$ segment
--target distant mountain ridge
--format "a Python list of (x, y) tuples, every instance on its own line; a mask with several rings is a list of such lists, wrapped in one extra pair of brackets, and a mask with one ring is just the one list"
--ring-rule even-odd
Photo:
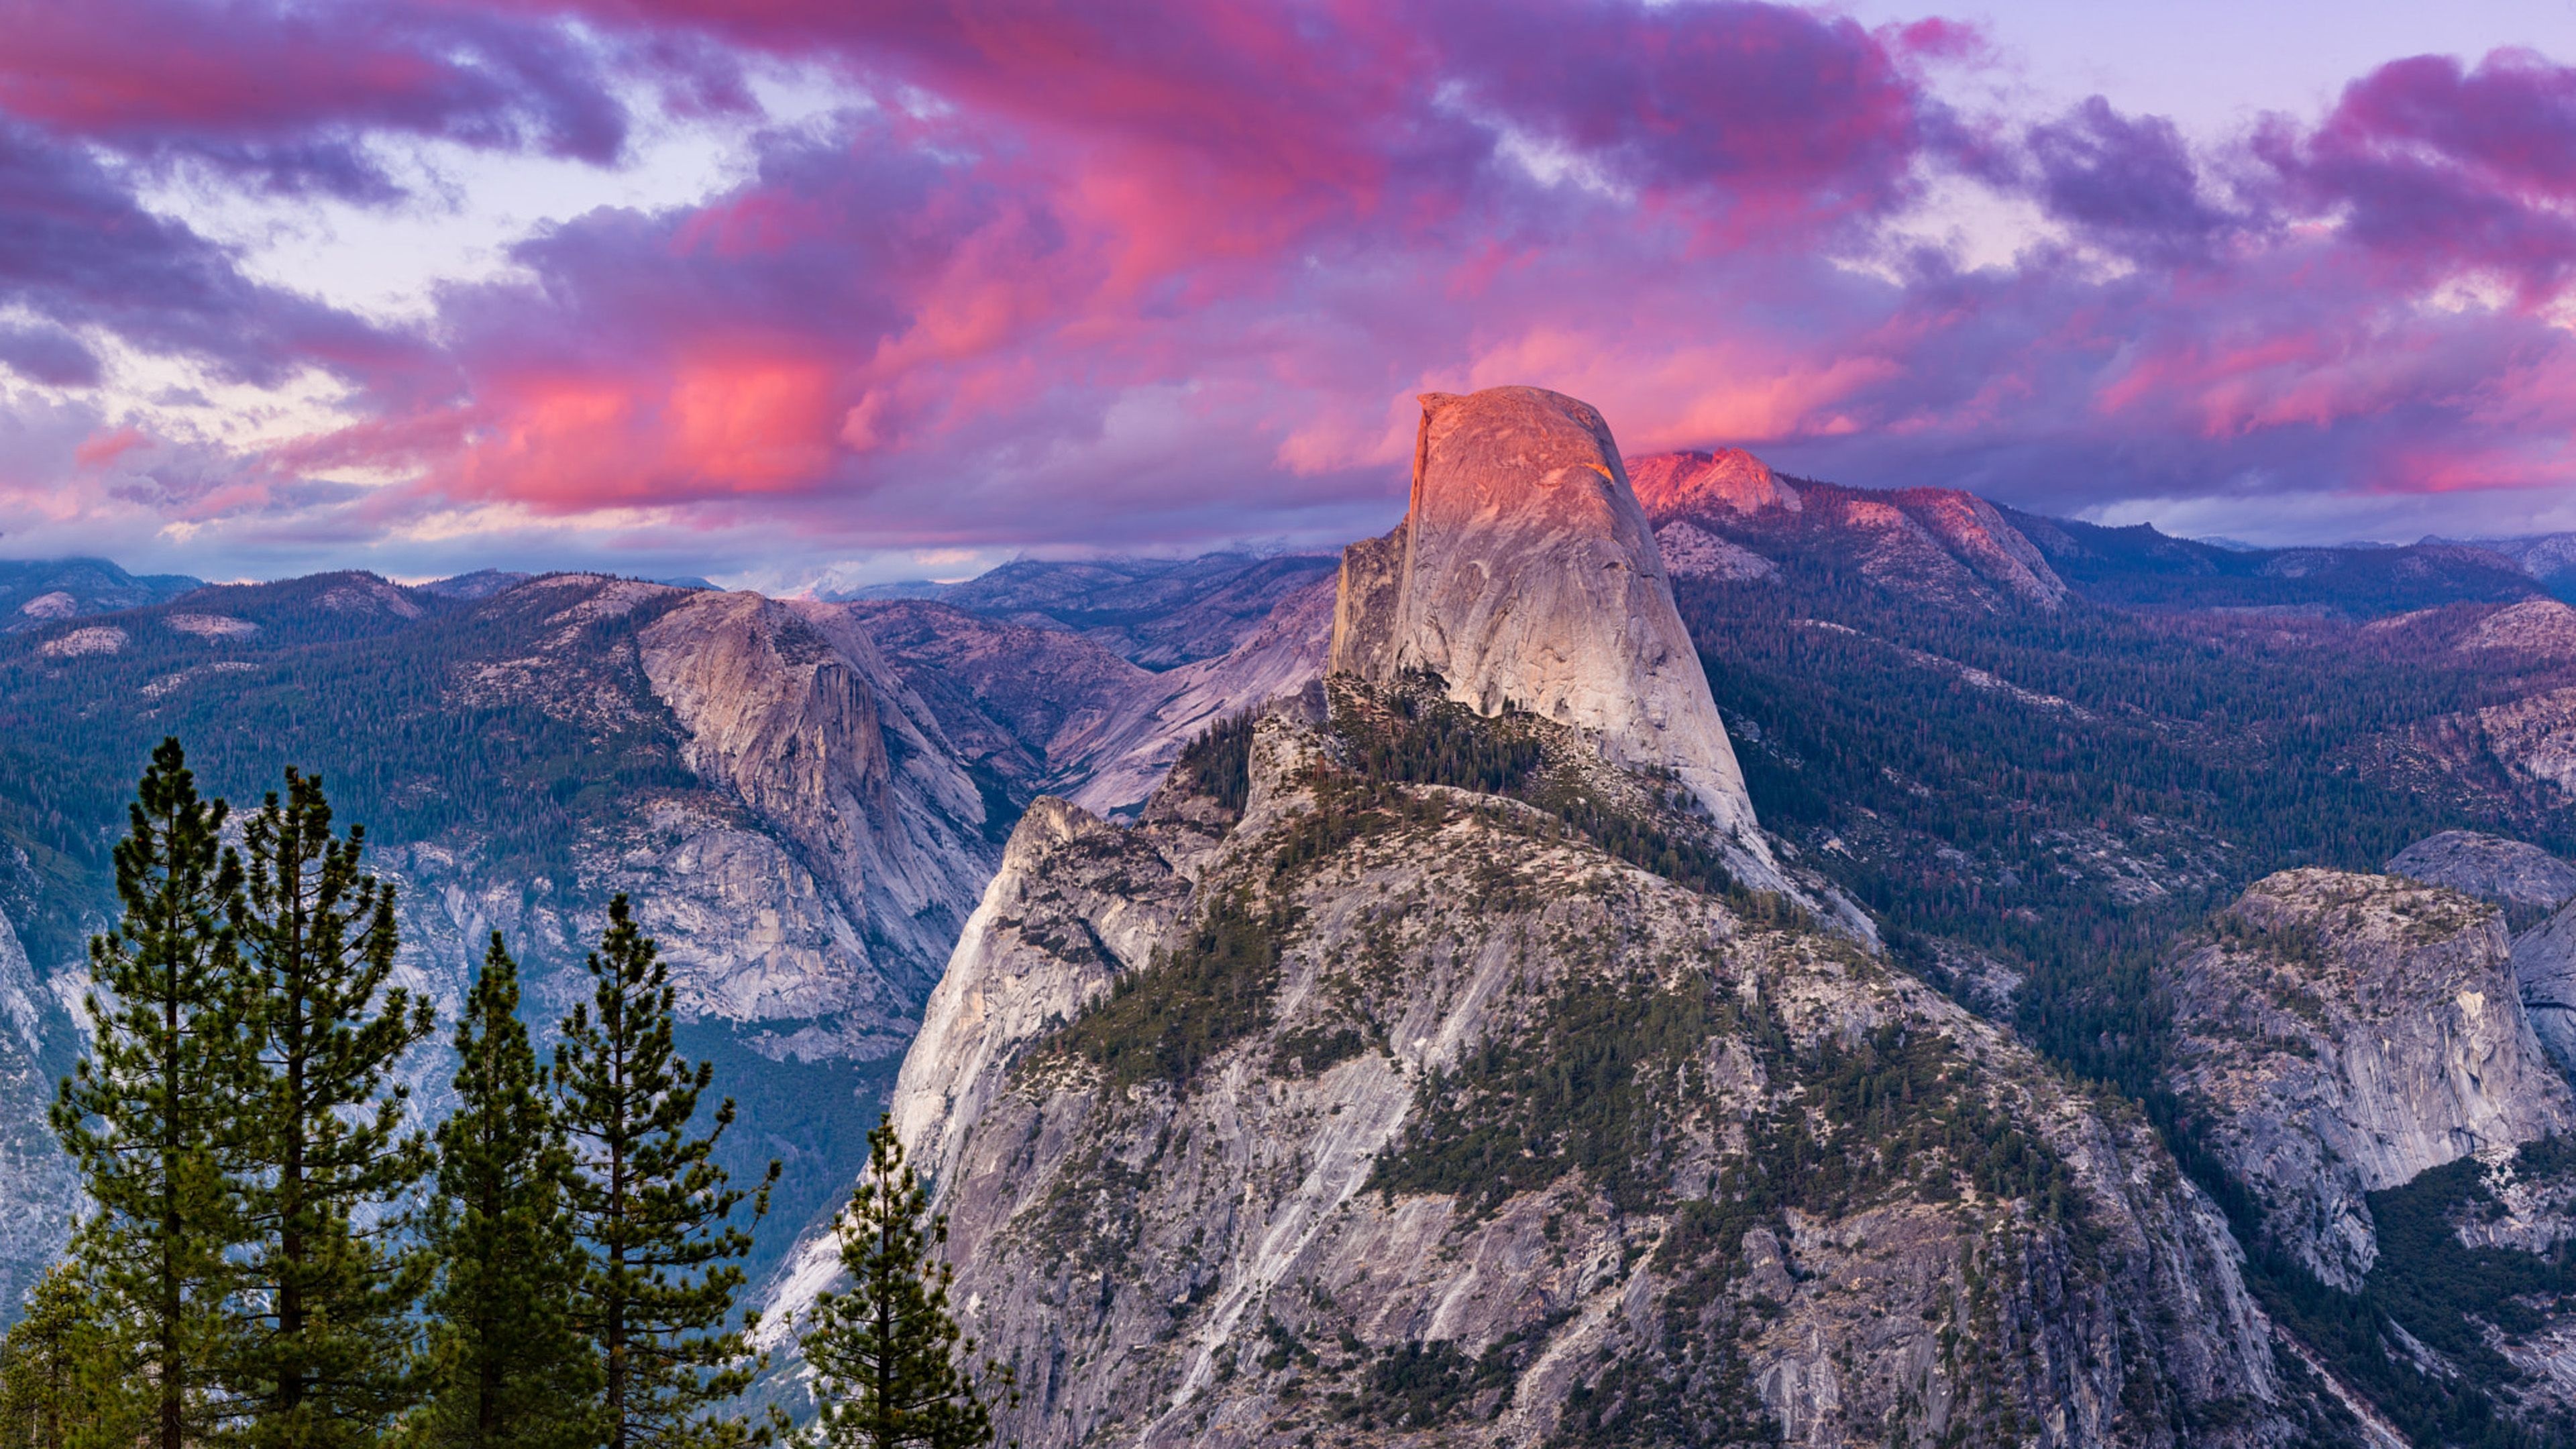
[(2459, 542), (2430, 538), (2413, 545), (2266, 547), (2167, 536), (2150, 524), (2113, 527), (2031, 513), (1943, 487), (1864, 489), (1779, 475), (1748, 451), (1720, 449), (1629, 457), (1626, 464), (1677, 576), (1760, 577), (1794, 561), (1851, 573), (1894, 592), (1950, 607), (2057, 606), (2070, 591), (2098, 605), (2143, 610), (2321, 610), (2356, 619), (2456, 603), (2512, 603), (2576, 582), (2576, 534)]
[(1162, 670), (1223, 654), (1243, 642), (1286, 597), (1335, 569), (1336, 555), (1221, 552), (1187, 558), (1128, 558), (1070, 561), (1016, 560), (960, 583), (897, 582), (817, 595), (837, 603), (923, 599), (998, 621), (1068, 630), (1093, 639), (1114, 654), (1147, 669)]
[(0, 560), (0, 634), (21, 631), (72, 618), (143, 606), (173, 598), (203, 586), (202, 580), (182, 575), (134, 575), (106, 559), (78, 557), (65, 559), (21, 561)]

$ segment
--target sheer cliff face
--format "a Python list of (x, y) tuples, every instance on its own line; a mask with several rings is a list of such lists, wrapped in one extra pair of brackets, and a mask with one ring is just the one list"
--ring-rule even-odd
[[(930, 988), (935, 970), (991, 866), (991, 846), (983, 839), (984, 802), (930, 716), (841, 606), (778, 601), (747, 594), (701, 594), (662, 616), (638, 636), (641, 662), (654, 690), (687, 733), (685, 756), (701, 777), (727, 787), (835, 898), (848, 935), (840, 971), (790, 967), (774, 982), (743, 983), (750, 991), (841, 995), (830, 1008), (878, 1012), (897, 1030)], [(787, 1015), (783, 1002), (736, 1005), (724, 1014)]]
[(2169, 973), (2177, 1037), (2172, 1078), (2204, 1141), (2264, 1205), (2264, 1229), (2330, 1285), (2357, 1289), (2379, 1254), (2367, 1195), (2472, 1154), (2490, 1155), (2576, 1128), (2576, 1100), (2541, 1048), (2522, 1005), (2501, 919), (2493, 910), (2453, 891), (2393, 877), (2300, 868), (2261, 880), (2218, 920), (2215, 941), (2180, 959)]
[(1175, 781), (1135, 832), (1056, 808), (1028, 817), (907, 1066), (896, 1110), (939, 1173), (970, 1333), (1018, 1366), (1025, 1396), (1007, 1430), (1026, 1445), (1451, 1444), (1989, 1442), (2181, 1444), (2281, 1443), (2295, 1394), (2275, 1376), (2267, 1322), (2241, 1287), (2224, 1227), (2132, 1114), (2074, 1093), (2011, 1039), (1836, 937), (1755, 916), (1616, 861), (1519, 802), (1371, 776), (1345, 708), (1366, 686), (1338, 685), (1332, 725), (1274, 713), (1257, 728), (1239, 821)]
[(1592, 733), (1613, 760), (1673, 770), (1722, 828), (1736, 833), (1755, 875), (1773, 875), (1734, 752), (1710, 695), (1698, 654), (1678, 616), (1657, 547), (1604, 420), (1584, 402), (1534, 388), (1506, 387), (1465, 395), (1425, 394), (1409, 514), (1394, 536), (1354, 546), (1345, 556), (1331, 667), (1382, 682), (1411, 669), (1436, 673), (1454, 698), (1490, 715), (1512, 705)]

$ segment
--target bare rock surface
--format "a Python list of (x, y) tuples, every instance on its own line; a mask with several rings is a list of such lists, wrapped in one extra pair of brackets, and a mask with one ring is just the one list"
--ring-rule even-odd
[[(770, 600), (754, 594), (697, 593), (644, 629), (638, 639), (644, 672), (688, 734), (687, 757), (702, 777), (723, 782), (833, 890), (849, 930), (837, 982), (816, 982), (811, 962), (789, 963), (782, 983), (807, 991), (838, 987), (848, 998), (834, 1005), (884, 1015), (889, 1025), (903, 1023), (936, 980), (932, 973), (989, 875), (990, 848), (982, 838), (985, 804), (932, 718), (841, 607)], [(729, 1004), (720, 988), (707, 996), (711, 1007)], [(704, 865), (732, 858), (720, 851)]]
[[(1426, 393), (1391, 623), (1379, 623), (1380, 598), (1347, 601), (1339, 613), (1349, 640), (1334, 652), (1364, 678), (1384, 680), (1411, 669), (1436, 674), (1454, 698), (1490, 715), (1512, 705), (1592, 733), (1613, 760), (1673, 770), (1761, 877), (1776, 876), (1698, 656), (1679, 618), (1659, 553), (1604, 420), (1584, 402), (1535, 388), (1505, 387), (1465, 396)], [(1372, 544), (1359, 568), (1346, 561), (1344, 583), (1377, 578), (1384, 562)], [(1383, 648), (1365, 646), (1383, 629)]]
[(2204, 1141), (2263, 1204), (2265, 1230), (2328, 1284), (2356, 1289), (2378, 1255), (2367, 1195), (2471, 1154), (2509, 1149), (2576, 1127), (2576, 1099), (2544, 1053), (2524, 1011), (2500, 916), (2464, 894), (2400, 878), (2307, 868), (2265, 877), (2217, 918), (2215, 939), (2170, 967), (2176, 1041), (2171, 1078)]
[(1000, 868), (961, 937), (897, 1084), (892, 1110), (897, 1128), (931, 1178), (946, 1177), (960, 1142), (1000, 1084), (1003, 1070), (1018, 1046), (1074, 1018), (1120, 976), (1143, 967), (1188, 897), (1188, 841), (1163, 828), (1123, 830), (1055, 797), (1043, 797), (1022, 817)]
[(2537, 1038), (2562, 1070), (2576, 1076), (2576, 906), (2555, 913), (2539, 925), (2513, 938), (2512, 960), (2521, 998)]
[(1307, 570), (1300, 587), (1278, 598), (1264, 617), (1227, 649), (1157, 673), (1128, 662), (1092, 638), (1047, 626), (997, 621), (939, 602), (911, 600), (846, 605), (935, 715), (969, 765), (989, 771), (1015, 790), (1059, 792), (1097, 813), (1139, 809), (1185, 745), (1219, 719), (1294, 692), (1321, 675), (1330, 638), (1335, 586)]
[(1723, 448), (1707, 452), (1685, 452), (1649, 455), (1625, 461), (1641, 505), (1652, 518), (1711, 514), (1721, 511), (1745, 516), (1775, 509), (1794, 515), (1805, 511), (1801, 494), (1758, 458), (1743, 449)]
[(1161, 676), (1129, 662), (1095, 639), (1054, 626), (995, 620), (940, 601), (906, 599), (845, 606), (931, 711), (964, 761), (1030, 798), (1058, 785), (1081, 747), (1130, 713), (1137, 695), (1158, 689)]
[(2513, 650), (2552, 655), (2576, 655), (2576, 611), (2557, 599), (2541, 598), (2508, 605), (2485, 616), (2455, 646), (2463, 651), (2492, 650)]
[(2576, 899), (2576, 868), (2534, 844), (2466, 829), (2441, 832), (2402, 849), (2386, 863), (2387, 873), (2445, 887), (2507, 908), (2509, 922), (2529, 924)]
[(1780, 570), (1771, 560), (1682, 519), (1677, 519), (1656, 530), (1656, 543), (1672, 578), (1712, 579), (1724, 582), (1759, 582), (1777, 579)]
[(82, 1199), (77, 1176), (50, 1129), (47, 1113), (55, 1095), (55, 1078), (46, 1070), (43, 1031), (51, 1006), (11, 922), (0, 915), (0, 1304), (15, 1306), (55, 1258), (66, 1241)]
[(1820, 483), (1789, 484), (1747, 452), (1725, 448), (1715, 452), (1648, 455), (1626, 460), (1642, 507), (1657, 527), (1673, 577), (1746, 578), (1744, 561), (1726, 556), (1725, 572), (1697, 562), (1698, 550), (1675, 546), (1676, 531), (1685, 528), (1736, 547), (1769, 564), (1800, 555), (1852, 571), (1893, 592), (1955, 608), (1993, 609), (2011, 602), (2047, 610), (2060, 608), (2069, 590), (2040, 548), (1993, 505), (1965, 491), (1927, 487), (1875, 490)]
[(1301, 691), (1323, 675), (1330, 647), (1335, 595), (1332, 577), (1312, 580), (1280, 601), (1263, 623), (1227, 653), (1163, 672), (1096, 732), (1071, 742), (1061, 780), (1071, 801), (1098, 812), (1134, 810), (1151, 795), (1187, 744), (1220, 720)]
[[(1759, 918), (1604, 856), (1519, 803), (1435, 786), (1355, 786), (1333, 733), (1276, 713), (1256, 730), (1243, 815), (1184, 872), (1114, 864), (1158, 847), (1060, 809), (1025, 830), (954, 977), (953, 1028), (915, 1048), (902, 1110), (938, 1175), (969, 1333), (1018, 1367), (1024, 1396), (1005, 1428), (1024, 1445), (1545, 1445), (1671, 1437), (1677, 1442), (2284, 1444), (2295, 1405), (2218, 1213), (2181, 1178), (2138, 1113), (2074, 1091), (2011, 1037), (1831, 935)], [(1136, 878), (1129, 939), (1065, 950), (1066, 924), (1107, 922), (1119, 874)], [(1130, 993), (1064, 1027), (1031, 1029), (1111, 975)], [(933, 1102), (977, 1096), (970, 1122), (942, 1127)], [(1245, 920), (1262, 922), (1263, 953), (1237, 953)], [(2000, 1142), (2021, 1166), (1983, 1168)]]
[[(933, 1182), (951, 1176), (959, 1149), (1027, 1043), (1066, 1024), (1122, 976), (1145, 966), (1189, 896), (1189, 873), (1204, 857), (1213, 832), (1201, 821), (1166, 813), (1141, 829), (1121, 829), (1060, 798), (1040, 797), (1023, 815), (978, 908), (968, 921), (906, 1057), (888, 1109), (915, 1162)], [(774, 1281), (764, 1286), (761, 1347), (786, 1351), (815, 1298), (840, 1278), (839, 1241), (830, 1224), (817, 1224), (802, 1235)]]

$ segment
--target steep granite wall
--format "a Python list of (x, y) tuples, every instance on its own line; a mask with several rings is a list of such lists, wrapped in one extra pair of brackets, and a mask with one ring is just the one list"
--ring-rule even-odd
[(2507, 1149), (2576, 1127), (2576, 1100), (2541, 1049), (2521, 1004), (2501, 919), (2494, 911), (2455, 892), (2394, 877), (2298, 868), (2260, 880), (2218, 918), (2216, 938), (2170, 969), (2176, 1036), (2172, 1077), (2202, 1139), (2261, 1200), (2267, 1231), (2329, 1284), (2356, 1289), (2379, 1254), (2366, 1195), (2471, 1154)]
[(1613, 760), (1671, 770), (1734, 842), (1745, 872), (1769, 885), (1778, 879), (1699, 659), (1673, 604), (1669, 580), (1606, 423), (1589, 404), (1536, 388), (1505, 386), (1468, 395), (1425, 394), (1410, 508), (1400, 530), (1401, 562), (1390, 587), (1388, 540), (1371, 541), (1346, 554), (1333, 657), (1339, 666), (1378, 682), (1416, 668), (1441, 676), (1453, 697), (1489, 715), (1513, 706), (1586, 730)]

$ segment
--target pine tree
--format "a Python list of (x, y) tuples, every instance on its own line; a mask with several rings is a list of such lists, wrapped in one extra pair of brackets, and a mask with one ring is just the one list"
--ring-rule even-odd
[(100, 1311), (103, 1294), (82, 1279), (77, 1262), (58, 1263), (28, 1294), (24, 1314), (0, 1342), (0, 1443), (15, 1449), (123, 1449), (143, 1441), (156, 1403), (126, 1372), (128, 1354), (113, 1336), (113, 1322)]
[(249, 1306), (230, 1369), (231, 1387), (242, 1398), (240, 1442), (261, 1449), (314, 1449), (373, 1444), (410, 1397), (409, 1314), (425, 1283), (427, 1260), (399, 1243), (398, 1202), (428, 1171), (428, 1144), (406, 1121), (407, 1087), (390, 1080), (399, 1059), (433, 1030), (430, 1006), (389, 983), (397, 947), (393, 890), (362, 871), (363, 827), (337, 838), (319, 779), (289, 769), (285, 800), (272, 793), (248, 823), (246, 889), (233, 917), (258, 1047), (245, 1099), (247, 1195), (257, 1235), (243, 1264)]
[[(692, 1137), (688, 1130), (712, 1078), (711, 1064), (690, 1065), (674, 1050), (674, 994), (656, 948), (632, 919), (627, 896), (611, 902), (609, 928), (586, 964), (595, 981), (594, 1001), (566, 1019), (553, 1081), (576, 1160), (569, 1187), (587, 1259), (578, 1308), (580, 1324), (599, 1349), (604, 1369), (604, 1438), (609, 1449), (667, 1449), (747, 1443), (766, 1438), (711, 1411), (749, 1385), (755, 1367), (744, 1361), (751, 1316), (726, 1330), (751, 1236), (726, 1221), (745, 1195), (713, 1159), (713, 1149), (736, 1115), (730, 1098), (716, 1108), (707, 1134)], [(753, 1221), (765, 1213), (775, 1162), (753, 1201)]]
[[(928, 1199), (897, 1138), (889, 1116), (870, 1134), (871, 1158), (841, 1226), (841, 1261), (851, 1289), (820, 1299), (802, 1347), (815, 1371), (821, 1408), (815, 1438), (830, 1449), (977, 1449), (994, 1441), (995, 1431), (981, 1385), (958, 1364), (977, 1350), (948, 1311), (953, 1268), (939, 1256), (948, 1232), (945, 1216), (930, 1216)], [(988, 1363), (983, 1377), (1011, 1403), (1018, 1401), (1011, 1371)]]
[(153, 1441), (165, 1449), (194, 1443), (209, 1426), (217, 1361), (228, 1336), (226, 1304), (234, 1273), (226, 1258), (245, 1230), (227, 1165), (248, 1041), (247, 1005), (234, 990), (238, 957), (230, 913), (242, 885), (239, 861), (218, 843), (226, 806), (199, 798), (179, 741), (168, 739), (155, 751), (129, 812), (129, 834), (113, 851), (122, 916), (116, 930), (91, 942), (93, 1043), (88, 1057), (62, 1086), (51, 1118), (97, 1209), (76, 1237), (73, 1252), (100, 1301), (96, 1311), (128, 1335), (136, 1374), (155, 1386)]
[(598, 1361), (574, 1325), (574, 1294), (582, 1268), (565, 1183), (571, 1158), (526, 1029), (517, 1017), (520, 989), (516, 964), (495, 931), (455, 1033), (457, 1107), (438, 1129), (437, 1191), (427, 1234), (440, 1276), (428, 1302), (430, 1394), (409, 1439), (424, 1449), (583, 1449), (596, 1442)]

